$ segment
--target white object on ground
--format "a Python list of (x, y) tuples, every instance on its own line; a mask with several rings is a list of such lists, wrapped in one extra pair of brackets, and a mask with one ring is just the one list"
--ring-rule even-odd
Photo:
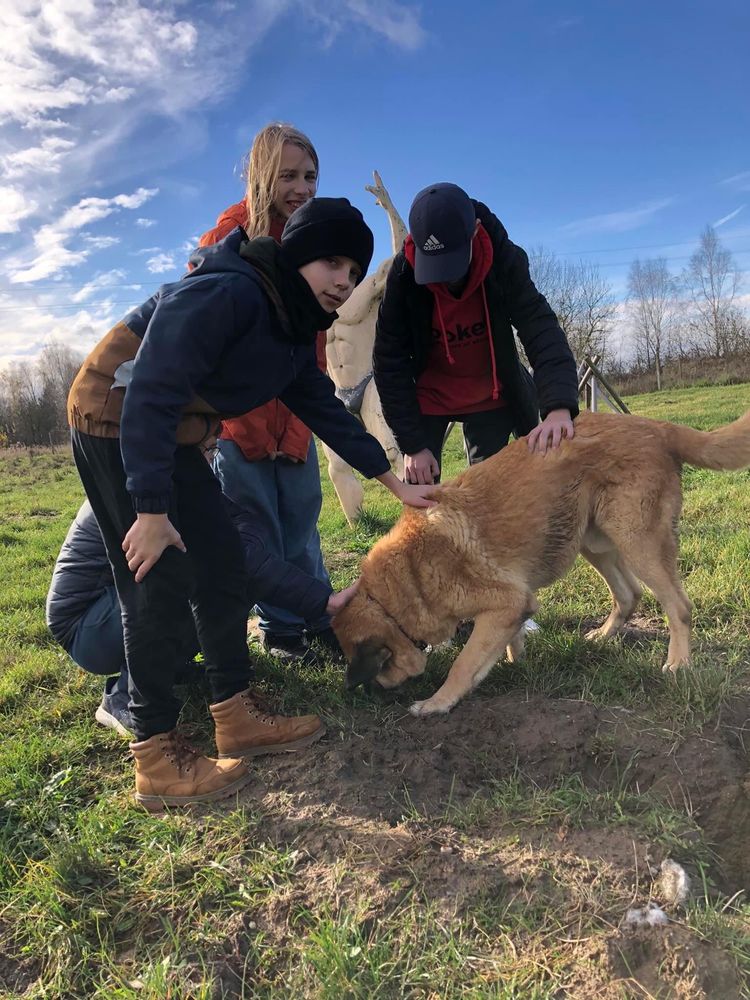
[(666, 913), (656, 903), (650, 902), (643, 908), (632, 908), (627, 911), (624, 922), (626, 926), (633, 927), (650, 927), (664, 925), (668, 923), (669, 919)]
[(525, 621), (523, 627), (525, 632), (530, 633), (536, 632), (540, 630), (540, 626), (535, 620), (530, 618)]
[(661, 862), (661, 874), (658, 880), (659, 886), (666, 902), (677, 905), (683, 904), (688, 899), (690, 892), (690, 879), (682, 866), (668, 858)]

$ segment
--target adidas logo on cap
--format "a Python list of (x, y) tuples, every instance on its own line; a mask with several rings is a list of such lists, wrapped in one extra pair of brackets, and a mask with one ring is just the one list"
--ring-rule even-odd
[(423, 251), (435, 251), (445, 249), (445, 245), (437, 239), (434, 235), (430, 235), (423, 246)]

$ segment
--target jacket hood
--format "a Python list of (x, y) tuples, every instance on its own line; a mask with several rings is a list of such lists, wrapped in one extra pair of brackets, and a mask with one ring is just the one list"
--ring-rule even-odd
[(259, 283), (258, 275), (252, 265), (239, 254), (240, 247), (249, 240), (242, 226), (237, 226), (217, 243), (207, 246), (198, 248), (191, 254), (188, 264), (190, 268), (188, 279), (211, 273), (227, 273), (234, 272), (244, 274)]

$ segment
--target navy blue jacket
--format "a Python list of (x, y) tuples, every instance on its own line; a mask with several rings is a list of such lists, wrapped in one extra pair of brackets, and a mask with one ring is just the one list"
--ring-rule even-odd
[(383, 449), (335, 396), (333, 382), (317, 367), (314, 344), (294, 344), (286, 337), (257, 270), (238, 253), (246, 234), (238, 227), (219, 243), (196, 251), (191, 258), (193, 269), (178, 281), (165, 286), (113, 328), (89, 355), (72, 386), (67, 406), (70, 425), (92, 436), (119, 437), (127, 483), (136, 511), (166, 513), (171, 492), (174, 450), (177, 444), (197, 444), (216, 428), (219, 418), (241, 415), (277, 397), (342, 458), (368, 478), (391, 469)]

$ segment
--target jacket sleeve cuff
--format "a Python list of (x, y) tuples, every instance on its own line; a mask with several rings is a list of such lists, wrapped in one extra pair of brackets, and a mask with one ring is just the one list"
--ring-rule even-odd
[(358, 469), (364, 477), (368, 479), (372, 479), (385, 473), (391, 471), (391, 466), (386, 456), (384, 463), (372, 463), (367, 470)]
[(168, 512), (171, 497), (169, 493), (158, 496), (133, 496), (132, 499), (134, 509), (136, 513), (165, 514)]
[(403, 439), (396, 434), (397, 442), (403, 455), (413, 455), (427, 447), (426, 441), (412, 438)]
[(540, 415), (542, 419), (545, 419), (548, 414), (554, 410), (563, 409), (569, 410), (572, 420), (579, 414), (579, 407), (577, 403), (573, 403), (569, 400), (565, 401), (553, 402), (540, 409)]

